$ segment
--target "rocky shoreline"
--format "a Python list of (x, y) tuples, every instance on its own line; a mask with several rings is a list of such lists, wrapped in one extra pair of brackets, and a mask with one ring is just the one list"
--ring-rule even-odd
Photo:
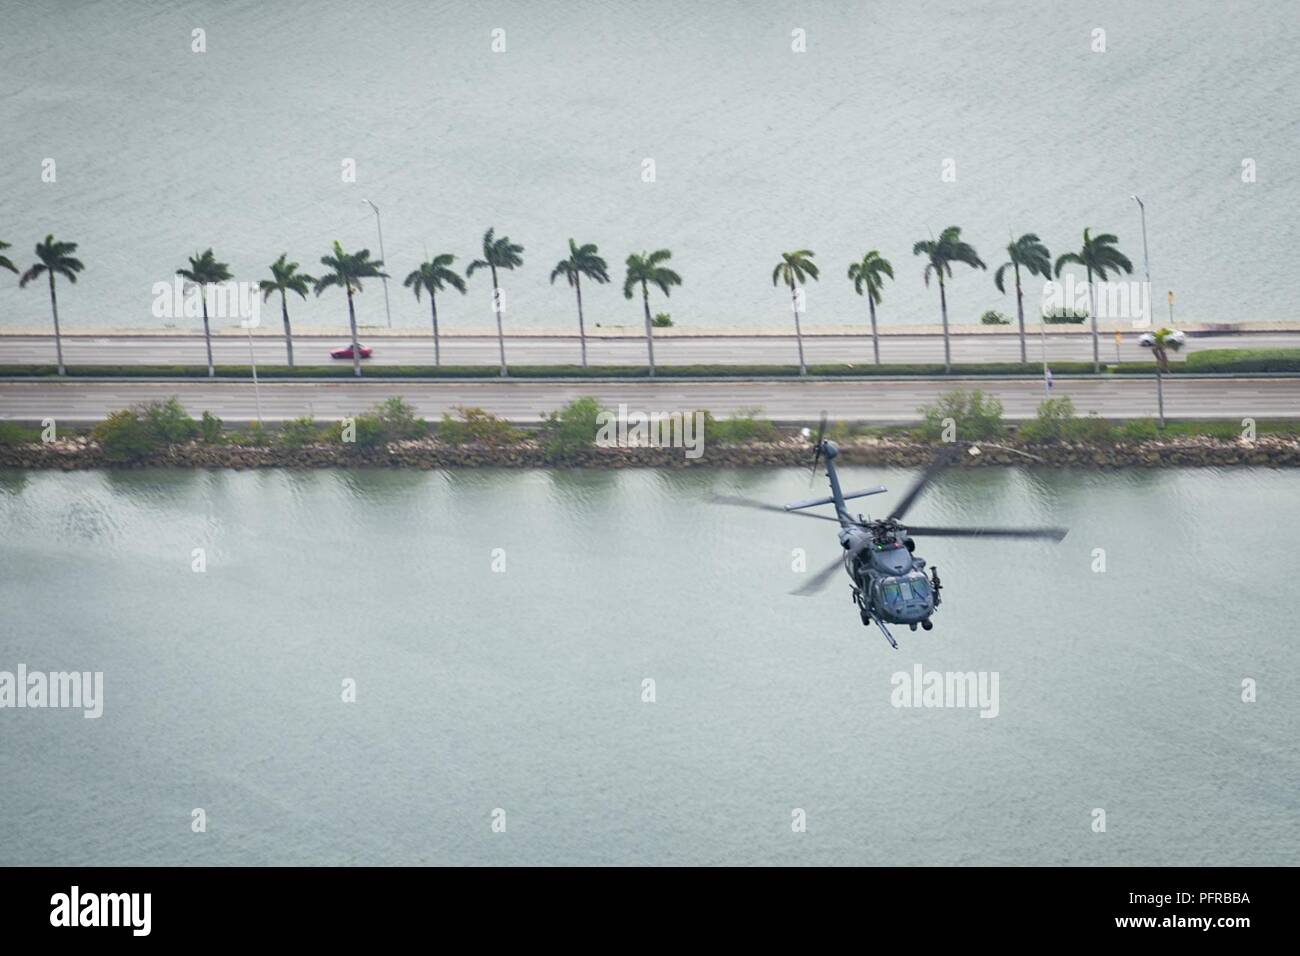
[[(368, 449), (336, 444), (319, 444), (296, 448), (279, 446), (261, 447), (193, 442), (176, 445), (148, 458), (131, 462), (112, 462), (98, 445), (86, 437), (43, 443), (0, 446), (0, 468), (66, 470), (161, 467), (241, 469), (285, 468), (395, 467), (424, 469), (496, 467), (513, 468), (607, 468), (770, 467), (807, 466), (809, 446), (797, 437), (766, 443), (706, 446), (701, 457), (687, 460), (682, 449), (647, 447), (585, 448), (559, 461), (549, 457), (540, 443), (531, 440), (505, 445), (448, 445), (432, 439), (396, 442)], [(975, 443), (962, 458), (965, 466), (1019, 466), (1065, 468), (1159, 467), (1300, 466), (1300, 438), (1268, 436), (1251, 440), (1221, 440), (1203, 437), (1109, 444), (1079, 443), (1033, 444), (1013, 442)], [(841, 464), (916, 467), (933, 460), (937, 445), (903, 438), (860, 438), (840, 442)]]

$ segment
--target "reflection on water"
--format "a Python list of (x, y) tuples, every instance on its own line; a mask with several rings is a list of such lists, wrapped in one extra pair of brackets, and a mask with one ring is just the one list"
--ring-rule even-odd
[[(917, 524), (1064, 524), (1072, 530), (1063, 544), (919, 539), (918, 552), (942, 568), (945, 601), (932, 634), (902, 632), (897, 653), (859, 623), (843, 578), (814, 598), (791, 597), (799, 552), (814, 570), (837, 553), (834, 525), (709, 504), (712, 493), (738, 493), (779, 504), (821, 492), (806, 470), (442, 471), (371, 470), (0, 473), (0, 665), (104, 670), (105, 717), (89, 722), (57, 712), (9, 711), (0, 745), (0, 832), (12, 863), (393, 862), (1261, 863), (1295, 859), (1296, 707), (1295, 603), (1289, 581), (1299, 476), (1280, 471), (954, 471), (942, 475), (909, 515)], [(925, 669), (998, 672), (1000, 716), (891, 707), (891, 674), (920, 663)], [(859, 505), (885, 514), (916, 472), (845, 468), (845, 487), (884, 483), (891, 491)], [(201, 804), (222, 822), (201, 845), (188, 841), (188, 810)], [(1124, 840), (1090, 840), (1088, 810), (1105, 805)], [(493, 841), (482, 822), (496, 805), (511, 812), (511, 842)], [(794, 805), (809, 811), (809, 840), (783, 838)], [(1244, 677), (1267, 689), (1255, 706), (1239, 700)], [(342, 680), (357, 681), (357, 703), (340, 702)], [(655, 703), (642, 703), (643, 681), (655, 681)]]

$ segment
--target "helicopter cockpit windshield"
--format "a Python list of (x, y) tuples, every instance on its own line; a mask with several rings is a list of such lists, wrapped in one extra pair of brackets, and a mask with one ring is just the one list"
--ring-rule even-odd
[(881, 599), (886, 607), (897, 608), (920, 602), (924, 603), (930, 601), (930, 584), (924, 574), (917, 573), (908, 576), (884, 579), (881, 584)]

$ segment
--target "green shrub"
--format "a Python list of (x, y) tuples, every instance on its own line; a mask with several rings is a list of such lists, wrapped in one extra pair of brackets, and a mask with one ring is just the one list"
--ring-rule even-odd
[(906, 438), (912, 436), (913, 428), (907, 425), (885, 425), (862, 422), (837, 422), (828, 423), (826, 437), (841, 444), (863, 437), (886, 438)]
[(1150, 418), (1126, 421), (1119, 430), (1120, 439), (1130, 442), (1153, 441), (1160, 437), (1160, 432), (1156, 422)]
[(1000, 401), (978, 389), (951, 391), (943, 394), (933, 403), (919, 409), (923, 416), (923, 423), (917, 430), (919, 436), (931, 440), (941, 440), (944, 436), (946, 420), (951, 419), (955, 425), (956, 439), (963, 441), (989, 439), (1005, 435), (1005, 426), (1002, 419), (1003, 408)]
[(1115, 442), (1117, 435), (1116, 426), (1111, 422), (1094, 414), (1081, 418), (1076, 418), (1070, 424), (1068, 431), (1069, 437), (1073, 440), (1098, 444), (1109, 444)]
[(379, 424), (387, 441), (412, 440), (427, 436), (430, 427), (426, 421), (416, 416), (414, 409), (400, 397), (394, 396), (379, 404), (372, 413)]
[(20, 425), (13, 422), (0, 422), (0, 446), (11, 446), (23, 444), (35, 443), (40, 441), (40, 430), (34, 427)]
[(354, 445), (360, 448), (370, 448), (396, 441), (418, 439), (428, 435), (428, 423), (415, 415), (414, 409), (400, 397), (395, 396), (384, 401), (367, 412), (352, 418), (353, 443), (346, 442), (347, 424), (344, 420), (334, 424), (327, 434), (330, 440)]
[[(1235, 440), (1241, 437), (1243, 430), (1238, 419), (1224, 421), (1207, 421), (1167, 422), (1166, 426), (1161, 432), (1161, 437), (1208, 437), (1220, 440)], [(1257, 433), (1267, 433), (1267, 427), (1257, 426)]]
[(234, 444), (247, 447), (269, 447), (273, 442), (273, 435), (261, 422), (251, 422), (243, 429), (237, 432), (233, 439)]
[[(1186, 372), (1212, 373), (1217, 372), (1244, 373), (1257, 372), (1300, 372), (1300, 348), (1280, 348), (1275, 349), (1213, 349), (1189, 353), (1182, 364)], [(1171, 363), (1171, 369), (1177, 369), (1179, 364)]]
[(722, 444), (738, 444), (756, 442), (771, 442), (779, 439), (779, 432), (775, 425), (769, 420), (758, 417), (762, 410), (758, 408), (741, 409), (739, 414), (727, 419), (717, 420), (708, 412), (704, 412), (704, 435), (706, 442)]
[(1059, 308), (1042, 314), (1043, 321), (1048, 324), (1082, 324), (1088, 317), (1088, 313), (1084, 311), (1077, 311), (1063, 308)]
[(205, 410), (200, 421), (200, 437), (203, 442), (209, 444), (217, 444), (222, 442), (224, 438), (224, 424), (222, 420), (210, 412)]
[(175, 395), (165, 400), (151, 402), (139, 407), (139, 413), (148, 427), (160, 442), (170, 444), (180, 443), (196, 437), (200, 434), (200, 426), (185, 410)]
[(982, 315), (980, 321), (982, 325), (1010, 325), (1010, 320), (996, 310), (989, 310)]
[(503, 446), (516, 443), (524, 437), (522, 432), (508, 422), (480, 408), (455, 406), (459, 420), (446, 412), (437, 429), (437, 437), (444, 443), (453, 445), (480, 444), (491, 446)]
[(1024, 442), (1045, 444), (1063, 441), (1078, 441), (1096, 444), (1109, 444), (1116, 439), (1116, 429), (1112, 423), (1095, 415), (1077, 418), (1073, 404), (1068, 395), (1046, 400), (1039, 404), (1036, 418), (1020, 425), (1016, 432), (1016, 437)]
[(582, 397), (571, 402), (561, 410), (545, 416), (541, 428), (541, 439), (545, 455), (550, 460), (562, 460), (583, 449), (593, 446), (600, 427), (599, 418), (603, 410), (597, 400), (591, 397)]
[(371, 448), (386, 442), (382, 427), (375, 415), (362, 414), (335, 422), (329, 428), (326, 434), (329, 441), (362, 448)]
[(1033, 443), (1051, 443), (1060, 441), (1070, 437), (1070, 429), (1074, 419), (1074, 408), (1071, 399), (1067, 396), (1045, 399), (1039, 404), (1036, 418), (1020, 425), (1015, 435), (1021, 440)]
[(110, 413), (106, 419), (95, 426), (91, 437), (100, 444), (107, 458), (114, 461), (134, 461), (156, 453), (163, 443), (135, 409), (124, 409)]
[(132, 461), (152, 455), (165, 446), (191, 440), (200, 434), (200, 425), (187, 413), (177, 397), (173, 396), (165, 400), (149, 402), (132, 408), (113, 412), (92, 430), (91, 435), (103, 448), (107, 458), (116, 461)]
[(653, 327), (673, 327), (673, 322), (669, 314), (660, 312), (654, 315), (652, 322)]
[(286, 422), (281, 426), (277, 438), (280, 445), (289, 448), (299, 448), (320, 442), (325, 437), (322, 428), (317, 424), (312, 416), (306, 415)]

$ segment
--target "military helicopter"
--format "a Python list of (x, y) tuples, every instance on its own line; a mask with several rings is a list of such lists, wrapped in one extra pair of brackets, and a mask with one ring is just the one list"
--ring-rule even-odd
[[(835, 442), (825, 439), (826, 418), (823, 414), (814, 444), (813, 475), (823, 459), (831, 495), (797, 502), (782, 507), (735, 496), (714, 496), (717, 503), (742, 506), (837, 522), (840, 526), (838, 536), (842, 554), (791, 594), (811, 596), (826, 586), (841, 565), (851, 580), (852, 596), (865, 626), (876, 625), (893, 648), (899, 648), (886, 623), (907, 624), (913, 632), (919, 626), (928, 631), (933, 628), (932, 616), (940, 605), (942, 585), (936, 565), (929, 565), (915, 553), (914, 536), (949, 537), (995, 537), (1000, 538), (1062, 540), (1069, 529), (923, 526), (903, 526), (902, 518), (933, 479), (961, 453), (954, 447), (937, 457), (914, 482), (885, 518), (870, 520), (849, 515), (846, 500), (884, 493), (888, 489), (879, 485), (843, 494), (834, 461), (839, 451)], [(833, 503), (835, 517), (803, 510)], [(804, 429), (805, 437), (811, 437), (810, 429)]]

